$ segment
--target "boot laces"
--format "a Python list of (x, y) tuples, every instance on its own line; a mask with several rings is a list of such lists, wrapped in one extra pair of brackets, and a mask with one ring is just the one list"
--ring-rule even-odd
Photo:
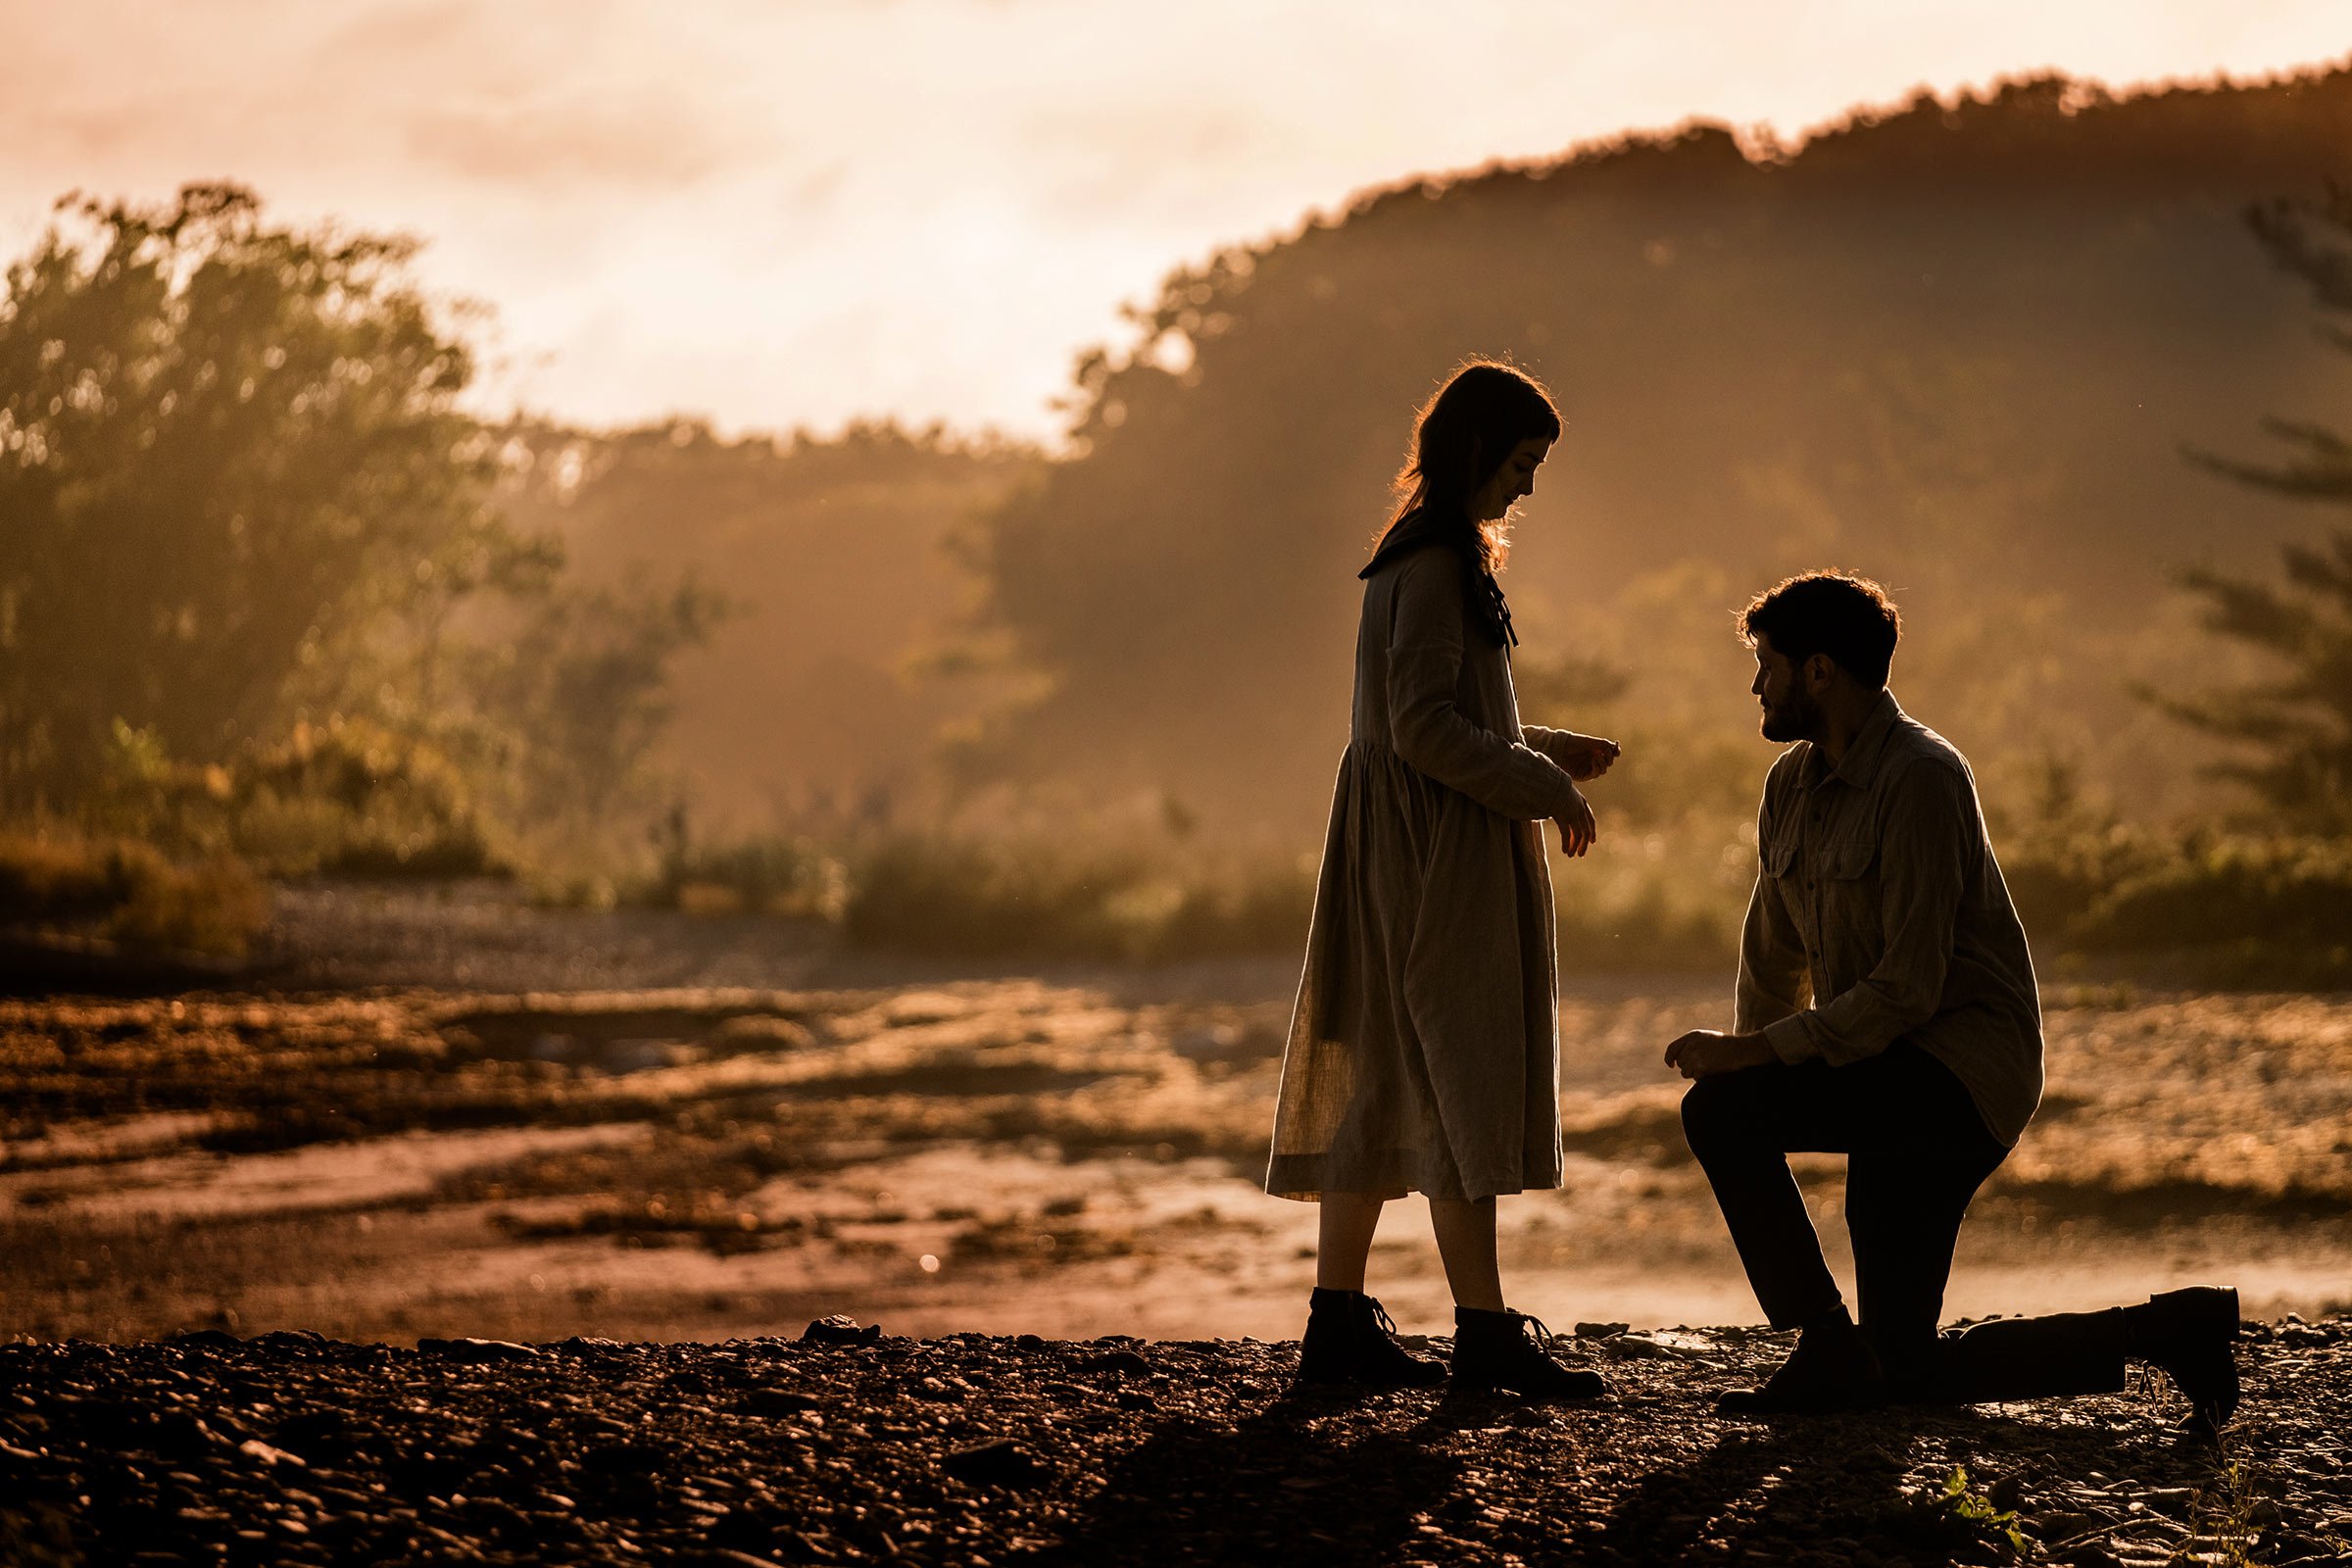
[(1371, 1298), (1367, 1295), (1364, 1298), (1368, 1304), (1374, 1321), (1384, 1333), (1394, 1337), (1398, 1332), (1396, 1325), (1379, 1300)]
[(1553, 1337), (1547, 1326), (1534, 1315), (1513, 1311), (1512, 1315), (1517, 1321), (1522, 1333), (1529, 1335), (1539, 1349), (1547, 1349)]

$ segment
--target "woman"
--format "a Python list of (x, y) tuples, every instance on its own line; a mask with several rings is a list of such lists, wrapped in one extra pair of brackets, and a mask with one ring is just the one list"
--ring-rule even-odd
[(1518, 722), (1507, 650), (1517, 642), (1495, 574), (1506, 553), (1508, 509), (1526, 495), (1561, 425), (1551, 400), (1532, 379), (1498, 363), (1467, 363), (1420, 413), (1409, 459), (1395, 484), (1401, 501), (1365, 568), (1349, 746), (1340, 766), (1300, 989), (1288, 1041), (1266, 1188), (1275, 1196), (1321, 1201), (1317, 1278), (1302, 1348), (1300, 1380), (1390, 1386), (1436, 1383), (1446, 1368), (1406, 1352), (1378, 1302), (1363, 1293), (1366, 1258), (1386, 1200), (1423, 1192), (1457, 1310), (1453, 1380), (1554, 1398), (1604, 1394), (1602, 1379), (1553, 1361), (1541, 1323), (1504, 1305), (1495, 1254), (1495, 1197), (1560, 1185), (1555, 925), (1541, 823), (1557, 821), (1565, 853), (1581, 857), (1594, 841), (1593, 816), (1576, 782), (1604, 772), (1619, 752), (1614, 742)]

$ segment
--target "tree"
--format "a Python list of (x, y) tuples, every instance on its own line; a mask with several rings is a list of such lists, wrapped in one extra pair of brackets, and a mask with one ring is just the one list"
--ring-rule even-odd
[[(2216, 769), (2246, 784), (2293, 830), (2352, 835), (2352, 529), (2335, 528), (2325, 545), (2286, 547), (2284, 586), (2199, 568), (2182, 573), (2181, 582), (2206, 600), (2205, 620), (2212, 631), (2275, 656), (2283, 672), (2269, 681), (2181, 700), (2159, 698), (2161, 707), (2196, 729), (2241, 746), (2247, 754)], [(2308, 285), (2324, 314), (2352, 316), (2352, 186), (2331, 183), (2322, 200), (2279, 199), (2256, 205), (2248, 214), (2249, 225), (2277, 265)], [(2193, 462), (2241, 482), (2281, 495), (2352, 507), (2352, 440), (2318, 423), (2273, 417), (2264, 426), (2292, 451), (2282, 464), (2267, 466), (2192, 452)], [(2352, 354), (2352, 329), (2323, 319), (2322, 338)]]
[(252, 192), (227, 184), (186, 186), (167, 208), (68, 198), (36, 248), (10, 268), (0, 313), (0, 809), (71, 806), (92, 786), (117, 721), (155, 736), (173, 756), (211, 761), (267, 729), (305, 687), (323, 694), (364, 662), (428, 658), (447, 600), (548, 566), (542, 551), (513, 535), (486, 505), (493, 450), (456, 401), (473, 374), (472, 356), (409, 279), (410, 238), (270, 225)]
[(529, 735), (513, 774), (520, 808), (547, 829), (579, 844), (605, 836), (616, 808), (647, 804), (647, 759), (674, 711), (669, 679), (677, 656), (706, 644), (735, 605), (688, 577), (666, 592), (642, 588), (630, 594), (567, 587), (548, 596), (514, 642), (478, 653), (486, 664), (476, 690), (487, 711)]

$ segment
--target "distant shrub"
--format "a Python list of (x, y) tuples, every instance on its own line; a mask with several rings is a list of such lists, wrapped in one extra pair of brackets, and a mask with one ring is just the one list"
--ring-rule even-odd
[(2199, 978), (2220, 984), (2352, 985), (2352, 840), (2222, 838), (2182, 843), (2177, 856), (2124, 877), (2089, 903), (2069, 933), (2076, 945), (2095, 951), (2187, 952)]
[(368, 879), (440, 879), (509, 873), (470, 805), (464, 775), (440, 748), (419, 737), (363, 721), (335, 719), (319, 725), (298, 724), (284, 741), (242, 757), (232, 770), (231, 838), (239, 848), (276, 875), (321, 874)]
[(847, 870), (841, 860), (806, 839), (775, 836), (723, 846), (689, 845), (680, 830), (665, 844), (658, 873), (628, 893), (630, 903), (650, 904), (698, 914), (760, 913), (795, 917), (840, 918), (848, 898)]
[(1023, 956), (1153, 961), (1302, 947), (1313, 895), (1313, 864), (1272, 857), (1221, 862), (1175, 848), (1136, 849), (1101, 844), (1066, 845), (1032, 837), (980, 838), (906, 833), (872, 844), (853, 861), (842, 922), (849, 937), (862, 945), (972, 957)]
[(440, 878), (508, 874), (507, 859), (494, 849), (457, 765), (432, 742), (366, 721), (335, 719), (322, 724), (299, 723), (278, 743), (242, 750), (225, 764), (192, 765), (172, 760), (152, 734), (118, 722), (103, 785), (81, 815), (100, 834), (145, 841), (182, 858), (228, 853), (270, 876), (330, 875), (365, 879)]
[(177, 863), (151, 845), (135, 840), (102, 840), (21, 831), (0, 835), (0, 925), (96, 935), (138, 949), (237, 956), (269, 917), (268, 891), (248, 866), (231, 856), (217, 854)]

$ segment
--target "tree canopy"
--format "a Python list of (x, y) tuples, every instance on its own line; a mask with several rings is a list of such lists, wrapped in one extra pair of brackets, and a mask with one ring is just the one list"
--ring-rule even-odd
[(484, 505), (492, 469), (474, 422), (456, 407), (473, 372), (472, 357), (407, 278), (411, 240), (272, 225), (250, 191), (230, 185), (192, 185), (163, 209), (71, 200), (37, 248), (10, 268), (0, 322), (0, 803), (68, 799), (88, 785), (116, 721), (158, 736), (174, 754), (210, 760), (275, 721), (303, 688), (352, 667), (351, 655), (395, 616), (496, 578), (527, 553)]

